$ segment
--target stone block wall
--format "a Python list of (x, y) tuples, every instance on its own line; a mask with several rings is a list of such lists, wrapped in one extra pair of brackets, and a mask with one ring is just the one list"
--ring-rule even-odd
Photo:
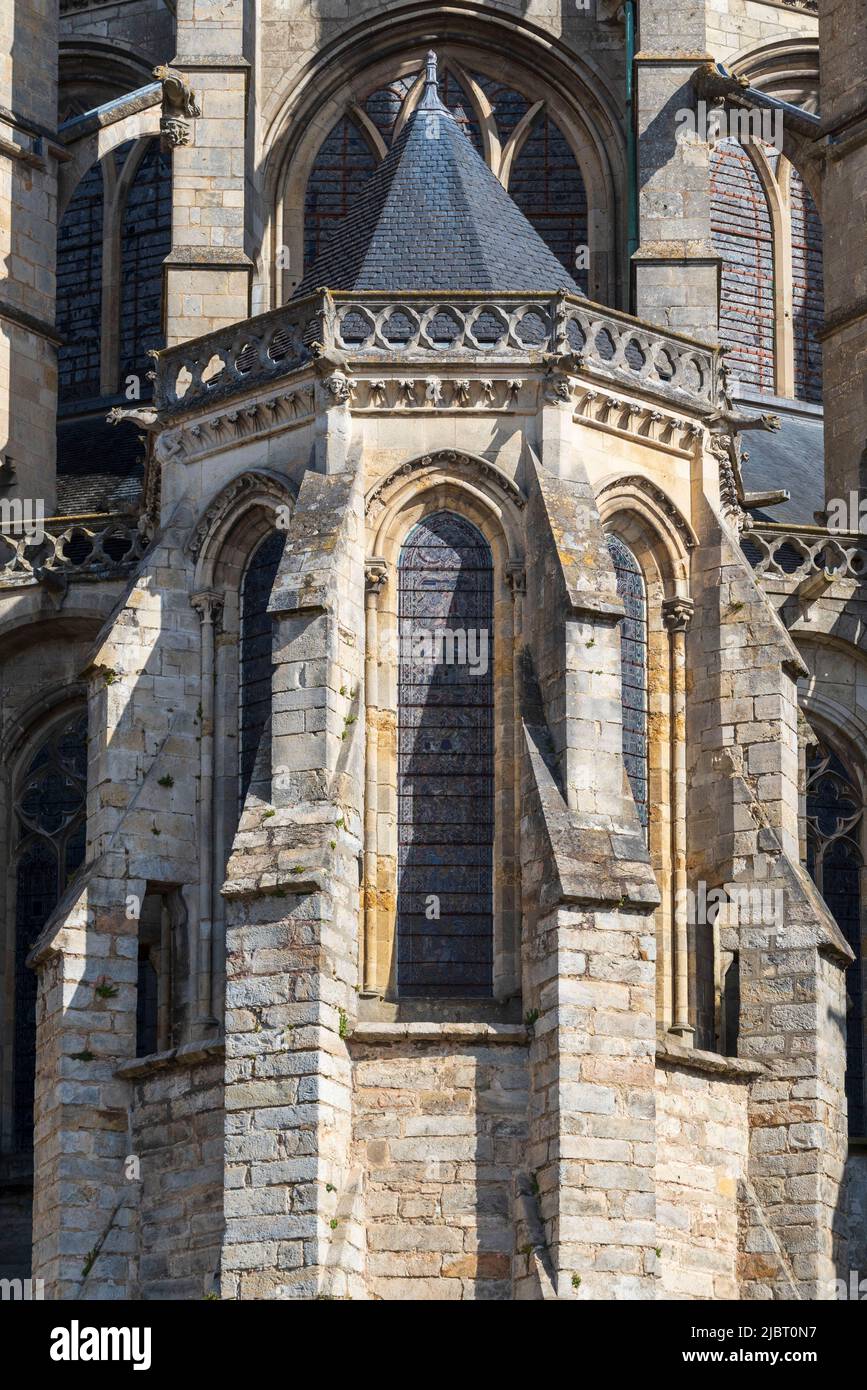
[(749, 1152), (748, 1077), (698, 1072), (686, 1064), (660, 1059), (656, 1071), (657, 1160), (656, 1165), (657, 1233), (660, 1251), (660, 1297), (675, 1299), (739, 1299), (739, 1246), (738, 1191), (747, 1173)]
[(135, 1078), (135, 1063), (128, 1068), (131, 1094), (130, 1152), (140, 1162), (140, 1179), (137, 1184), (136, 1249), (130, 1272), (131, 1297), (147, 1299), (200, 1299), (218, 1288), (221, 1240), (224, 1226), (223, 1195), (223, 1058), (198, 1050), (166, 1062), (166, 1067)]
[[(362, 1041), (372, 1025), (363, 1025), (350, 1045), (353, 1062), (353, 1166), (364, 1174), (365, 1282), (368, 1297), (388, 1299), (510, 1299), (513, 1295), (513, 1273), (527, 1263), (528, 1252), (517, 1249), (515, 1217), (516, 1182), (526, 1163), (528, 1078), (526, 1046), (508, 1033), (491, 1044), (449, 1040), (417, 1042), (397, 1036), (392, 1044)], [(403, 1033), (436, 1031), (412, 1024)]]

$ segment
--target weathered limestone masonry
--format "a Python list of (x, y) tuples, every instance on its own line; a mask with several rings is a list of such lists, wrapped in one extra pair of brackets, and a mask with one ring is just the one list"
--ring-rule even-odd
[(820, 13), (822, 132), (826, 145), (823, 186), (823, 215), (829, 231), (824, 243), (825, 324), (824, 333), (824, 395), (826, 407), (826, 498), (848, 499), (851, 488), (863, 496), (867, 485), (867, 238), (851, 229), (864, 227), (867, 216), (867, 37), (861, 8), (850, 0), (821, 0)]
[(247, 157), (247, 95), (250, 62), (245, 51), (249, 42), (244, 0), (180, 0), (177, 9), (177, 56), (171, 65), (183, 74), (195, 99), (187, 113), (172, 122), (165, 136), (173, 144), (173, 247), (166, 264), (166, 339), (170, 345), (226, 324), (242, 321), (250, 311), (250, 274), (252, 267), (246, 250), (245, 195)]
[(636, 313), (651, 323), (713, 342), (716, 336), (719, 261), (711, 241), (709, 152), (706, 142), (677, 142), (676, 112), (692, 109), (694, 101), (689, 78), (707, 53), (707, 8), (702, 5), (675, 8), (666, 0), (640, 0), (641, 47), (636, 60), (636, 91), (638, 136), (639, 246), (633, 257)]
[(190, 1043), (155, 1063), (134, 1060), (119, 1069), (131, 1086), (131, 1150), (141, 1161), (141, 1177), (135, 1220), (135, 1253), (130, 1263), (129, 1290), (132, 1298), (161, 1299), (198, 1299), (219, 1289), (220, 1252), (223, 1229), (224, 1069), (221, 1044)]
[[(524, 714), (526, 757), (522, 789), (523, 999), (532, 1019), (528, 1165), (537, 1185), (545, 1238), (543, 1263), (557, 1296), (652, 1298), (656, 1275), (654, 1169), (655, 946), (650, 916), (659, 899), (633, 803), (624, 796), (620, 764), (621, 712), (618, 688), (619, 643), (616, 622), (622, 609), (594, 500), (577, 452), (564, 449), (545, 467), (548, 428), (543, 426), (543, 464), (534, 467), (527, 521), (526, 679)], [(519, 1272), (515, 1292), (524, 1294), (537, 1253), (532, 1252), (524, 1279)], [(542, 411), (569, 422), (571, 411), (553, 403)], [(597, 751), (592, 764), (578, 754), (589, 738)]]
[(357, 1294), (361, 1290), (362, 1236), (353, 1208), (360, 1174), (349, 1167), (352, 1083), (346, 1040), (356, 1008), (363, 729), (363, 522), (358, 472), (306, 473), (300, 489), (270, 607), (275, 617), (275, 672), (272, 734), (273, 806), (246, 808), (228, 870), (226, 1121), (226, 1232), (222, 1255), (223, 1296), (280, 1297)]
[[(520, 1271), (536, 1257), (526, 1249), (545, 1239), (538, 1217), (538, 1200), (525, 1167), (528, 1089), (526, 1029), (518, 1024), (428, 1024), (420, 1023), (360, 1023), (352, 1033), (354, 1137), (353, 1168), (365, 1174), (362, 1208), (366, 1233), (365, 1289), (368, 1297), (394, 1299), (510, 1299), (518, 1292)], [(531, 1207), (529, 1224), (522, 1210)]]
[[(130, 1084), (116, 1071), (135, 1056), (138, 919), (147, 890), (195, 882), (198, 755), (198, 620), (189, 602), (182, 531), (176, 523), (167, 526), (94, 648), (90, 670), (90, 727), (100, 732), (90, 740), (88, 779), (88, 866), (61, 901), (32, 953), (40, 974), (39, 1028), (47, 1043), (40, 1053), (36, 1089), (36, 1160), (34, 1210), (34, 1275), (45, 1279), (47, 1296), (116, 1297), (129, 1287), (135, 1243), (131, 1228), (139, 1199), (139, 1182), (127, 1174), (124, 1159), (130, 1152)], [(176, 975), (187, 983), (186, 1016), (194, 999), (195, 942), (178, 929)]]
[(57, 161), (61, 152), (56, 136), (56, 103), (57, 7), (53, 0), (31, 0), (4, 6), (0, 22), (0, 256), (5, 271), (0, 297), (0, 484), (4, 494), (43, 503), (45, 516), (53, 514), (55, 495), (55, 441), (53, 424), (57, 401), (55, 310), (55, 266)]
[(659, 1297), (683, 1299), (736, 1299), (741, 1297), (738, 1192), (747, 1179), (749, 1156), (749, 1128), (746, 1090), (751, 1080), (765, 1072), (764, 1066), (681, 1046), (671, 1039), (661, 1041), (657, 1055), (656, 1088), (657, 1161), (655, 1173), (660, 1279)]
[[(764, 1062), (772, 1074), (750, 1086), (750, 1165), (739, 1195), (744, 1231), (741, 1272), (742, 1297), (832, 1298), (834, 1271), (833, 1233), (846, 1147), (846, 1110), (839, 1056), (844, 1016), (845, 967), (852, 958), (848, 946), (800, 863), (798, 840), (798, 777), (795, 682), (803, 668), (796, 651), (756, 582), (725, 524), (707, 515), (693, 583), (697, 614), (691, 640), (692, 697), (689, 710), (690, 880), (715, 887), (727, 883), (769, 895), (782, 912), (742, 914), (739, 927), (723, 928), (720, 945), (736, 956), (740, 993), (739, 1056)], [(713, 1047), (712, 1021), (702, 995), (696, 1000), (700, 1042)]]
[[(753, 572), (740, 545), (749, 502), (717, 338), (720, 260), (712, 238), (712, 160), (705, 142), (676, 143), (676, 113), (695, 106), (695, 71), (713, 59), (766, 85), (816, 83), (816, 19), (805, 0), (640, 0), (635, 83), (638, 187), (630, 190), (625, 26), (618, 0), (583, 7), (549, 0), (177, 0), (176, 22), (162, 0), (61, 6), (64, 39), (95, 48), (83, 93), (144, 84), (66, 133), (63, 186), (70, 193), (96, 154), (159, 132), (172, 154), (172, 226), (155, 400), (129, 414), (149, 435), (141, 530), (124, 564), (77, 562), (82, 538), (69, 527), (0, 569), (0, 849), (14, 843), (31, 748), (88, 699), (87, 854), (28, 956), (38, 980), (33, 1272), (50, 1298), (401, 1299), (828, 1299), (836, 1275), (867, 1270), (867, 1150), (855, 1140), (846, 1171), (846, 970), (853, 954), (806, 872), (802, 717), (863, 755), (867, 740), (862, 542), (849, 534), (839, 572), (828, 574), (828, 533), (802, 525), (793, 549), (815, 548), (798, 574)], [(491, 997), (402, 994), (407, 847), (449, 860), (417, 806), (449, 796), (401, 772), (410, 684), (389, 647), (402, 621), (402, 550), (414, 527), (442, 509), (479, 529), (490, 552), (493, 692), (478, 763), (492, 765)], [(5, 3), (0, 112), (0, 492), (54, 500), (57, 15), (47, 0)], [(808, 155), (824, 222), (828, 496), (867, 486), (864, 0), (820, 0), (823, 126)], [(376, 206), (324, 291), (293, 299), (309, 250), (390, 148)], [(563, 239), (588, 238), (589, 299), (577, 291), (571, 245), (555, 253), (508, 201), (537, 182), (552, 220), (569, 178), (582, 189)], [(156, 1052), (138, 1034), (142, 928), (157, 898), (169, 941)], [(691, 924), (679, 895), (702, 884), (746, 892), (773, 912)], [(15, 1042), (8, 957), (0, 985), (0, 1139), (11, 1126)], [(286, 538), (281, 560), (248, 644), (245, 583), (276, 527)], [(411, 751), (462, 780), (474, 746), (424, 726)], [(240, 772), (241, 719), (271, 701), (248, 789)], [(486, 883), (488, 844), (465, 843), (448, 884)], [(0, 1217), (24, 1223), (28, 1153), (21, 1147)], [(401, 146), (396, 113), (464, 127)], [(329, 179), (313, 161), (335, 129), (347, 143)], [(16, 859), (0, 888), (15, 950)], [(646, 680), (629, 705), (622, 632)], [(636, 560), (634, 574), (612, 558), (612, 536)], [(390, 281), (401, 246), (414, 274)]]

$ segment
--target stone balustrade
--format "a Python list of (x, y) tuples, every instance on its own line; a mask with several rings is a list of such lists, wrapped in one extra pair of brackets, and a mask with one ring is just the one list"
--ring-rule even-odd
[(573, 356), (577, 364), (608, 380), (654, 392), (697, 409), (713, 407), (720, 394), (720, 353), (677, 334), (661, 334), (629, 317), (568, 293), (536, 297), (511, 292), (480, 299), (476, 292), (436, 296), (417, 292), (399, 298), (385, 293), (333, 294), (322, 291), (242, 323), (230, 326), (156, 354), (157, 407), (165, 417), (199, 407), (288, 374), (324, 353), (342, 353), (360, 362), (439, 362), (521, 362), (548, 354)]
[(819, 527), (790, 527), (758, 524), (749, 529), (742, 538), (742, 547), (759, 580), (794, 585), (818, 573), (840, 579), (863, 579), (867, 571), (867, 538), (847, 533), (832, 533)]
[(72, 579), (103, 579), (122, 574), (142, 558), (148, 542), (135, 517), (119, 515), (70, 518), (46, 518), (43, 526), (4, 526), (0, 531), (0, 588), (11, 588), (42, 582), (48, 589), (63, 588)]

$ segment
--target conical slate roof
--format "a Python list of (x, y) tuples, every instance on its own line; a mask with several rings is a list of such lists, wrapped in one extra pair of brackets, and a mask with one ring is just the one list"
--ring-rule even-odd
[(427, 75), (424, 96), (378, 170), (373, 174), (352, 211), (341, 222), (297, 289), (295, 298), (319, 288), (348, 291), (468, 290), (489, 291), (529, 290), (554, 292), (562, 287), (581, 294), (573, 280), (486, 165), (439, 96), (435, 53), (427, 58)]

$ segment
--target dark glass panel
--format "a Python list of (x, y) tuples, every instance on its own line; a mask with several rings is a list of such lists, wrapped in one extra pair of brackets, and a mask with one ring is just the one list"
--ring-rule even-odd
[(493, 942), (494, 739), (493, 734), (493, 573), (490, 549), (477, 529), (455, 514), (440, 511), (418, 525), (406, 541), (400, 557), (399, 605), (400, 657), (398, 696), (398, 992), (405, 997), (489, 997), (492, 989)]

